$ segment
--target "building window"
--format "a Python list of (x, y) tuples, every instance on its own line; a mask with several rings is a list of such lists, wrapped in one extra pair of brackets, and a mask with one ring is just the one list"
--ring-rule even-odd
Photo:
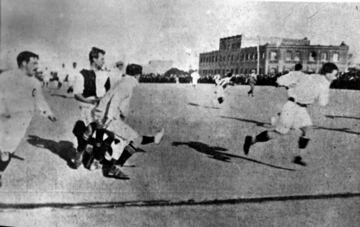
[(297, 51), (295, 52), (294, 61), (299, 62), (301, 58), (301, 55), (300, 51)]
[(277, 68), (273, 67), (270, 69), (270, 73), (272, 74), (276, 74), (277, 72)]
[(323, 52), (322, 54), (321, 52), (321, 62), (323, 62), (327, 61), (327, 57), (328, 59), (327, 54), (328, 53)]
[(316, 52), (315, 51), (311, 51), (309, 54), (309, 61), (311, 62), (315, 62), (316, 58)]
[(338, 53), (334, 53), (333, 56), (333, 62), (338, 62), (339, 60), (339, 54)]
[(263, 52), (262, 55), (262, 59), (265, 59), (265, 52)]
[(278, 59), (278, 55), (277, 51), (271, 51), (270, 54), (270, 61), (277, 61)]
[(285, 61), (289, 61), (288, 62), (292, 60), (292, 52), (291, 51), (287, 51), (285, 57)]

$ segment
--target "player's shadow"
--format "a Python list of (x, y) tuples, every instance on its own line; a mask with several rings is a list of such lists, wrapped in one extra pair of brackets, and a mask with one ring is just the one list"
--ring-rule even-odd
[(204, 105), (200, 105), (196, 103), (190, 103), (192, 102), (188, 103), (188, 105), (199, 107), (201, 107), (209, 109), (221, 109), (218, 107)]
[(227, 162), (231, 162), (233, 158), (234, 159), (240, 159), (266, 166), (273, 168), (291, 171), (295, 171), (295, 169), (287, 168), (263, 162), (253, 159), (242, 156), (226, 153), (220, 151), (227, 151), (227, 149), (226, 148), (210, 146), (204, 143), (195, 141), (183, 142), (174, 141), (172, 144), (174, 146), (184, 145), (189, 147), (201, 153), (205, 154), (210, 158), (220, 161)]
[(348, 116), (334, 115), (325, 115), (326, 117), (331, 119), (340, 118), (351, 119), (360, 120), (360, 117)]
[(236, 117), (220, 116), (221, 118), (230, 119), (241, 121), (243, 122), (256, 124), (257, 126), (264, 127), (270, 127), (271, 125), (271, 124), (267, 122), (263, 122), (250, 119), (240, 118)]
[(29, 135), (27, 141), (32, 145), (37, 147), (44, 148), (49, 150), (53, 153), (58, 155), (61, 158), (66, 161), (68, 166), (72, 168), (74, 168), (73, 164), (70, 160), (75, 157), (76, 151), (72, 142), (66, 141), (61, 141), (57, 142), (52, 140), (41, 138), (35, 135)]

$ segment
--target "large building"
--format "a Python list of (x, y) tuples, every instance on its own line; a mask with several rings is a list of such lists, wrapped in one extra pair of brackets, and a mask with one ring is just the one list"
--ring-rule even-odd
[(342, 73), (347, 69), (348, 53), (349, 47), (343, 42), (338, 46), (310, 45), (310, 41), (306, 38), (302, 39), (289, 39), (285, 38), (274, 42), (269, 42), (263, 45), (241, 48), (242, 44), (242, 35), (221, 38), (219, 44), (219, 50), (199, 54), (199, 74), (204, 75), (224, 74), (228, 71), (237, 74), (249, 74), (252, 69), (259, 70), (258, 74), (275, 74), (281, 72), (292, 70), (296, 63), (302, 63), (304, 71), (314, 72), (318, 72), (324, 62), (334, 62)]

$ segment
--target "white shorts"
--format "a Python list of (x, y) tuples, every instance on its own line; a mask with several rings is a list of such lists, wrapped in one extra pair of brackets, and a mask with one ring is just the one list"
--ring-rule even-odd
[(280, 133), (282, 134), (286, 134), (291, 129), (298, 129), (312, 125), (312, 122), (310, 117), (307, 111), (307, 108), (299, 105), (294, 102), (290, 101), (289, 101), (284, 104), (278, 120), (276, 123), (276, 127), (275, 130)]
[(17, 113), (13, 113), (10, 118), (8, 118), (0, 116), (0, 150), (5, 151), (12, 153), (15, 152), (16, 149), (20, 143), (24, 136), (30, 124), (33, 114), (32, 112), (19, 112)]
[(92, 112), (91, 112), (95, 105), (81, 102), (79, 102), (79, 107), (81, 116), (81, 120), (83, 120), (86, 125), (87, 125), (94, 121), (92, 114)]
[(217, 86), (215, 91), (216, 97), (217, 98), (224, 97), (225, 96), (225, 92), (222, 86)]
[(112, 121), (106, 129), (114, 133), (116, 137), (118, 137), (124, 140), (126, 140), (126, 145), (130, 143), (131, 141), (135, 141), (140, 135), (131, 127), (123, 121), (119, 119)]

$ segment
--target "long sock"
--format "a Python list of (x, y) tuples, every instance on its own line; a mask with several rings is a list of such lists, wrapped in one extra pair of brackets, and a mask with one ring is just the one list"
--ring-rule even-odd
[(255, 137), (255, 139), (254, 143), (257, 142), (265, 142), (271, 139), (270, 138), (269, 136), (268, 131), (264, 131), (262, 132)]
[(143, 145), (151, 143), (155, 143), (154, 142), (155, 137), (153, 136), (143, 136), (142, 139), (141, 144)]
[(310, 139), (303, 136), (301, 138), (300, 136), (298, 143), (298, 147), (301, 149), (305, 149), (307, 146), (310, 140)]
[(120, 164), (118, 165), (123, 166), (125, 163), (132, 155), (128, 150), (129, 149), (124, 149), (124, 150), (121, 155), (118, 161), (117, 160), (117, 164)]

